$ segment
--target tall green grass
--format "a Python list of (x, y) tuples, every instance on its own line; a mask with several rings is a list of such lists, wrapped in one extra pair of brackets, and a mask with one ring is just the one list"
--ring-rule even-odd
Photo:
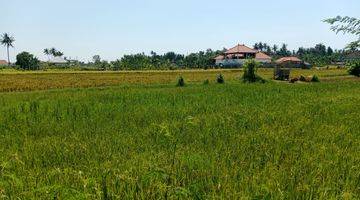
[(360, 99), (360, 84), (348, 82), (291, 85), (270, 83), (260, 84), (189, 85), (183, 89), (171, 85), (120, 87), (92, 89), (74, 89), (19, 93), (0, 93), (0, 198), (7, 199), (190, 199), (353, 199), (360, 198), (360, 112), (358, 106)]

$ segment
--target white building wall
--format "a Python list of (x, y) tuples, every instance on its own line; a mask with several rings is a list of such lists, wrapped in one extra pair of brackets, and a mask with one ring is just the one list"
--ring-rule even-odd
[[(223, 60), (216, 60), (215, 64), (218, 66), (242, 66), (246, 60), (247, 59), (225, 59)], [(257, 61), (263, 63), (271, 63), (271, 60), (269, 59), (254, 59)]]

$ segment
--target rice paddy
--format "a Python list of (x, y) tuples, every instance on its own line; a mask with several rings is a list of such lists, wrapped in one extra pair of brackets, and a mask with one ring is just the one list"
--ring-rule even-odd
[[(306, 75), (317, 74), (322, 82), (307, 84), (284, 84), (270, 81), (264, 84), (245, 84), (240, 82), (241, 70), (226, 70), (157, 72), (83, 73), (72, 72), (4, 73), (0, 75), (0, 172), (0, 199), (360, 199), (360, 112), (358, 106), (360, 99), (360, 86), (358, 79), (347, 76), (345, 70), (294, 70), (293, 75), (302, 74)], [(185, 78), (186, 87), (175, 87), (176, 78), (181, 75)], [(215, 84), (215, 78), (220, 72), (225, 76), (225, 84)], [(270, 80), (272, 70), (259, 70), (260, 75)], [(205, 79), (211, 80), (209, 85), (202, 84)]]

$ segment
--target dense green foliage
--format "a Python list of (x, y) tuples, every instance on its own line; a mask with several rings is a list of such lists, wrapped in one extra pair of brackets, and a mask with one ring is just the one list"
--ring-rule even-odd
[[(173, 52), (169, 52), (162, 55), (152, 52), (148, 55), (144, 53), (123, 56), (122, 58), (115, 61), (109, 62), (103, 60), (101, 61), (99, 56), (93, 63), (85, 64), (77, 63), (83, 68), (89, 69), (110, 70), (158, 70), (171, 69), (169, 70), (178, 69), (203, 69), (214, 68), (215, 61), (214, 58), (218, 55), (222, 54), (226, 49), (214, 51), (210, 49), (207, 50), (189, 54), (189, 55), (178, 54)], [(339, 50), (335, 50), (322, 44), (318, 44), (314, 47), (310, 48), (300, 48), (296, 51), (291, 51), (287, 49), (287, 45), (283, 44), (280, 48), (275, 44), (272, 48), (266, 43), (255, 43), (254, 48), (264, 52), (271, 56), (274, 60), (286, 56), (296, 56), (309, 63), (313, 66), (321, 67), (339, 62), (345, 62), (348, 58), (349, 54), (354, 52)]]
[(27, 52), (22, 52), (16, 56), (16, 65), (20, 67), (21, 69), (28, 70), (37, 70), (39, 69), (39, 65), (40, 61), (33, 55)]
[(360, 60), (356, 61), (349, 63), (349, 74), (352, 75), (359, 77), (360, 77)]
[(192, 53), (186, 56), (172, 52), (169, 52), (163, 55), (159, 55), (154, 52), (151, 52), (151, 55), (145, 55), (144, 53), (132, 55), (126, 55), (118, 61), (111, 62), (112, 67), (117, 70), (129, 70), (152, 69), (168, 69), (191, 68), (203, 68), (205, 69), (209, 67), (214, 65), (214, 60), (215, 56), (219, 55), (222, 51), (213, 51), (209, 49), (205, 52), (201, 51), (197, 53)]
[(190, 85), (185, 88), (177, 88), (172, 85), (119, 87), (104, 89), (76, 89), (21, 93), (0, 93), (0, 198), (9, 199), (100, 199), (106, 197), (116, 199), (241, 199), (359, 199), (360, 145), (360, 114), (357, 105), (360, 100), (360, 84), (348, 82), (338, 83), (300, 84), (291, 85), (270, 83), (262, 84)]

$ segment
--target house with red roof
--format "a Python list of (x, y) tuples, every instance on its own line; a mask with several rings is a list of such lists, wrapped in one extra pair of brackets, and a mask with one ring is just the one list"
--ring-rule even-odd
[(243, 44), (238, 44), (238, 45), (228, 50), (221, 55), (215, 57), (215, 64), (218, 66), (228, 66), (226, 67), (242, 66), (246, 59), (254, 59), (262, 63), (271, 63), (271, 57), (262, 52), (259, 51), (246, 46)]
[(275, 61), (277, 65), (284, 67), (293, 68), (311, 68), (311, 66), (310, 64), (305, 62), (297, 57), (292, 56), (290, 57), (283, 57)]
[(8, 64), (6, 60), (0, 60), (0, 66), (3, 66)]

